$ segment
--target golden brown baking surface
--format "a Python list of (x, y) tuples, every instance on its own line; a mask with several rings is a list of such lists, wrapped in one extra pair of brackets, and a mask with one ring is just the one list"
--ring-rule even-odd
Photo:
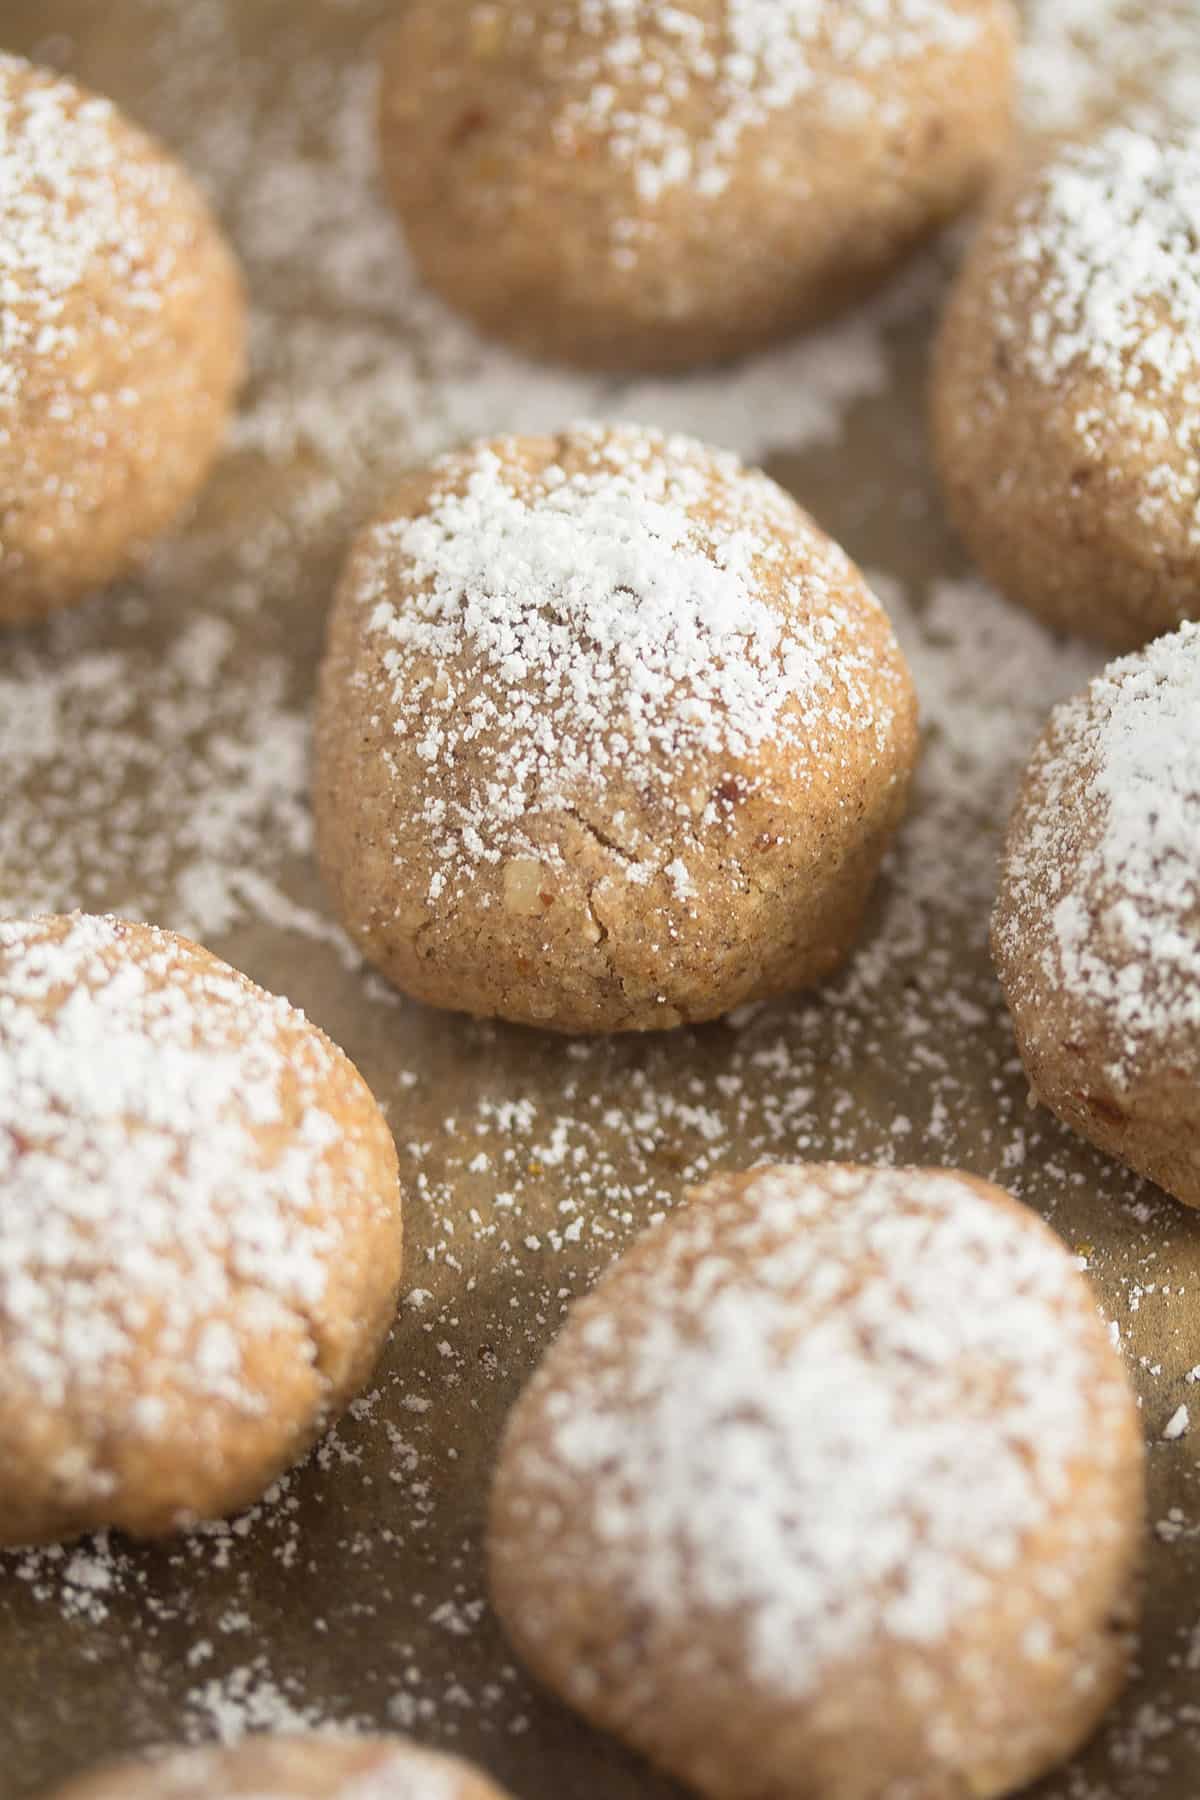
[(1127, 1678), (1144, 1505), (1141, 1430), (1133, 1393), (1090, 1294), (1060, 1240), (998, 1188), (956, 1172), (811, 1165), (718, 1176), (632, 1247), (576, 1308), (508, 1419), (497, 1468), (489, 1521), (491, 1593), (512, 1642), (537, 1675), (571, 1704), (713, 1800), (778, 1795), (863, 1800), (904, 1792), (940, 1800), (1008, 1794), (1066, 1758), (1088, 1737)]
[(7, 1079), (0, 1103), (0, 1396), (0, 1543), (21, 1545), (116, 1526), (136, 1535), (156, 1535), (246, 1506), (299, 1457), (367, 1377), (392, 1319), (401, 1263), (401, 1221), (394, 1149), (383, 1117), (350, 1062), (301, 1015), (195, 945), (149, 926), (80, 915), (0, 923), (0, 1046)]
[(15, 56), (0, 56), (0, 272), (4, 287), (4, 335), (0, 355), (0, 625), (33, 620), (83, 597), (134, 567), (192, 498), (217, 455), (243, 367), (244, 307), (237, 265), (197, 187), (174, 159), (105, 100)]
[(892, 0), (881, 9), (846, 0), (790, 10), (779, 0), (732, 9), (721, 0), (690, 0), (671, 9), (565, 5), (559, 0), (454, 5), (415, 0), (385, 42), (381, 103), (384, 170), (411, 249), (430, 286), (485, 331), (531, 354), (604, 370), (675, 369), (740, 355), (828, 314), (877, 283), (919, 242), (968, 205), (990, 175), (1010, 128), (1014, 19), (1008, 0)]

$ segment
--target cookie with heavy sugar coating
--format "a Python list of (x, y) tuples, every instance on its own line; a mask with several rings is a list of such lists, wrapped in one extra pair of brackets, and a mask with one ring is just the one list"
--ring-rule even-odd
[(246, 1505), (298, 1457), (365, 1379), (391, 1322), (401, 1269), (402, 1228), (395, 1152), (387, 1125), (362, 1079), (343, 1055), (299, 1012), (190, 942), (150, 926), (79, 915), (0, 922), (0, 1514), (0, 1544), (62, 1539), (105, 1526), (151, 1536)]
[(764, 1168), (716, 1177), (625, 1254), (573, 1311), (509, 1418), (499, 1458), (489, 1517), (490, 1588), (499, 1616), (525, 1662), (569, 1703), (713, 1800), (794, 1800), (985, 1799), (1021, 1786), (1073, 1752), (1125, 1681), (1142, 1512), (1142, 1446), (1135, 1400), (1091, 1295), (1067, 1251), (1037, 1218), (990, 1185), (954, 1171), (823, 1166)]

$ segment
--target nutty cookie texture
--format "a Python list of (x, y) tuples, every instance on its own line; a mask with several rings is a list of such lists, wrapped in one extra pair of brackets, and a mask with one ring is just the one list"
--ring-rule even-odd
[(638, 1242), (576, 1307), (509, 1418), (498, 1461), (489, 1519), (490, 1587), (496, 1608), (519, 1654), (565, 1701), (713, 1800), (988, 1800), (1022, 1786), (1072, 1752), (1090, 1733), (1126, 1678), (1143, 1506), (1143, 1455), (1136, 1401), (1090, 1292), (1066, 1249), (1036, 1217), (990, 1185), (954, 1171), (826, 1166), (764, 1168), (716, 1177)]
[(531, 354), (606, 369), (677, 368), (742, 354), (828, 314), (882, 279), (919, 241), (968, 205), (991, 175), (1009, 130), (1015, 16), (1007, 0), (610, 0), (503, 0), (448, 6), (438, 0), (411, 0), (386, 44), (381, 93), (383, 169), (415, 260), (431, 286), (487, 332)]
[(108, 1526), (149, 1537), (246, 1505), (299, 1456), (366, 1378), (391, 1321), (401, 1267), (401, 1219), (395, 1151), (383, 1117), (353, 1065), (300, 1013), (188, 941), (148, 926), (78, 915), (0, 922), (0, 1520), (0, 1545), (56, 1540)]
[(352, 552), (332, 617), (319, 704), (315, 801), (320, 860), (340, 916), (368, 957), (404, 991), (437, 1005), (571, 1032), (647, 1029), (714, 1017), (741, 1003), (819, 982), (850, 952), (881, 857), (903, 809), (918, 742), (912, 684), (885, 614), (848, 558), (774, 482), (690, 440), (635, 429), (582, 426), (560, 435), (476, 444), (409, 476)]
[(70, 1783), (47, 1800), (505, 1800), (504, 1793), (485, 1776), (458, 1758), (427, 1752), (399, 1739), (380, 1737), (339, 1738), (313, 1734), (253, 1738), (235, 1748), (180, 1750), (146, 1762), (116, 1764)]
[(992, 930), (993, 953), (1034, 1095), (1077, 1131), (1190, 1206), (1200, 1206), (1200, 1121), (1195, 1100), (1200, 1077), (1200, 624), (1188, 623), (1139, 652), (1114, 662), (1082, 693), (1055, 710), (1030, 761), (1009, 827)]
[(949, 514), (986, 576), (1049, 624), (1128, 651), (1200, 614), (1200, 135), (1160, 140), (1120, 125), (1084, 142), (1067, 143), (1010, 178), (975, 241), (946, 310), (933, 361), (932, 424), (935, 451)]
[(197, 492), (215, 458), (243, 366), (244, 306), (237, 267), (201, 194), (178, 164), (107, 101), (14, 55), (0, 59), (0, 624), (33, 621), (130, 571)]

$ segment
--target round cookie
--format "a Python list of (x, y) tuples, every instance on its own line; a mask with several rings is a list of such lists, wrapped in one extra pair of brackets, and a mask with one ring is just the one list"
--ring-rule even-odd
[(1014, 176), (975, 240), (944, 317), (934, 357), (932, 412), (934, 447), (949, 514), (988, 579), (1051, 625), (1128, 650), (1200, 613), (1200, 168), (1200, 137), (1162, 142), (1126, 127), (1114, 127), (1088, 142), (1060, 145), (1045, 161)]
[(332, 617), (317, 726), (316, 817), (320, 858), (340, 916), (367, 956), (402, 989), (433, 1004), (568, 1031), (647, 1029), (714, 1017), (743, 1002), (812, 984), (839, 964), (852, 945), (883, 850), (902, 812), (918, 741), (911, 681), (884, 613), (844, 554), (767, 478), (689, 440), (627, 428), (578, 427), (562, 435), (479, 443), (409, 476), (353, 550)]
[(15, 56), (0, 55), (0, 281), (4, 326), (0, 344), (0, 624), (33, 620), (86, 594), (131, 568), (198, 490), (217, 452), (243, 363), (244, 311), (238, 270), (203, 199), (179, 165), (108, 102)]
[(354, 1067), (303, 1015), (188, 941), (149, 926), (81, 915), (0, 922), (0, 1483), (0, 1545), (56, 1540), (106, 1526), (151, 1536), (246, 1505), (297, 1458), (367, 1376), (391, 1321), (401, 1266), (401, 1225), (395, 1152), (385, 1121)]
[(828, 1166), (763, 1168), (715, 1178), (636, 1244), (577, 1306), (514, 1410), (502, 1443), (489, 1517), (492, 1600), (516, 1648), (538, 1676), (577, 1709), (713, 1800), (800, 1793), (833, 1800), (989, 1798), (1019, 1787), (1071, 1752), (1091, 1731), (1126, 1677), (1142, 1508), (1142, 1450), (1135, 1400), (1089, 1291), (1062, 1244), (1031, 1214), (990, 1185), (956, 1172)]
[(504, 1795), (489, 1779), (458, 1758), (427, 1752), (396, 1738), (343, 1738), (314, 1734), (250, 1738), (236, 1748), (180, 1750), (149, 1761), (115, 1764), (66, 1785), (47, 1800), (504, 1800)]
[(1030, 1084), (1037, 1098), (1080, 1133), (1189, 1205), (1200, 1206), (1200, 1123), (1195, 1102), (1200, 1076), (1200, 626), (1191, 623), (1107, 668), (1083, 693), (1055, 710), (1028, 766), (1008, 831), (992, 933), (993, 952)]
[(385, 44), (381, 93), (382, 166), (415, 259), (429, 285), (486, 332), (532, 354), (605, 370), (672, 369), (743, 354), (829, 313), (879, 281), (921, 240), (970, 202), (990, 174), (1009, 131), (1014, 17), (1007, 0), (684, 0), (669, 7), (642, 0), (498, 0), (447, 7), (438, 0), (410, 0)]

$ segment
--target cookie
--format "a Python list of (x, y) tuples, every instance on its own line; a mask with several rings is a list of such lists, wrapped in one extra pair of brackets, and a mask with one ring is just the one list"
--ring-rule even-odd
[(1200, 612), (1200, 247), (1200, 137), (1163, 141), (1121, 125), (1081, 143), (1068, 143), (1012, 178), (973, 246), (944, 316), (934, 358), (931, 418), (936, 459), (950, 516), (986, 577), (1049, 624), (1128, 651)]
[(921, 240), (967, 205), (990, 175), (1009, 131), (1014, 19), (1008, 0), (684, 0), (669, 7), (642, 0), (503, 0), (448, 6), (437, 0), (410, 0), (385, 45), (381, 91), (383, 171), (416, 263), (431, 287), (486, 332), (530, 354), (604, 370), (671, 369), (737, 356), (820, 319), (879, 282)]
[(712, 1800), (820, 1795), (822, 1800), (958, 1800), (1007, 1794), (1068, 1755), (1087, 1737), (1126, 1678), (1142, 1508), (1142, 1450), (1135, 1400), (1089, 1291), (1066, 1250), (1037, 1218), (990, 1185), (957, 1172), (820, 1165), (719, 1175), (637, 1243), (580, 1303), (510, 1415), (489, 1508), (492, 1600), (520, 1656), (567, 1702)]
[(647, 1029), (714, 1017), (743, 1002), (813, 984), (839, 965), (853, 944), (884, 848), (902, 813), (918, 741), (911, 681), (885, 615), (848, 559), (779, 488), (729, 455), (639, 429), (581, 426), (560, 435), (479, 443), (408, 476), (353, 550), (334, 610), (320, 689), (315, 800), (320, 860), (339, 915), (368, 958), (410, 995), (440, 1006), (573, 1032)]
[(7, 54), (0, 57), (0, 272), (4, 325), (0, 346), (0, 624), (35, 620), (128, 572), (196, 494), (217, 453), (243, 364), (244, 308), (236, 265), (201, 194), (171, 157), (107, 102), (59, 76)]
[(1200, 1206), (1200, 1124), (1195, 1103), (1200, 1074), (1200, 625), (1190, 623), (1110, 666), (1080, 695), (1056, 709), (1030, 761), (1009, 827), (992, 930), (993, 952), (1032, 1092), (1068, 1125), (1189, 1205)]
[(117, 1764), (68, 1784), (48, 1800), (504, 1800), (503, 1794), (485, 1776), (457, 1758), (427, 1752), (396, 1738), (344, 1738), (302, 1734), (252, 1738), (234, 1749), (181, 1750), (150, 1761)]
[(0, 1469), (0, 1545), (57, 1540), (109, 1525), (139, 1535), (156, 1535), (248, 1504), (297, 1458), (366, 1378), (390, 1323), (401, 1269), (401, 1221), (395, 1153), (385, 1121), (352, 1064), (300, 1013), (190, 942), (149, 926), (79, 915), (0, 923)]

